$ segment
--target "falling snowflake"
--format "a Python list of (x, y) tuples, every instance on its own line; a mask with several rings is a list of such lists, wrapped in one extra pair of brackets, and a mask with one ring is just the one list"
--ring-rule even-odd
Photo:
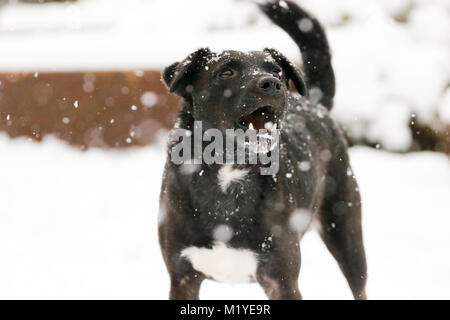
[(298, 22), (298, 26), (303, 33), (307, 33), (311, 31), (313, 28), (313, 23), (311, 19), (304, 17), (306, 18), (303, 18)]
[(223, 224), (219, 225), (213, 230), (213, 237), (216, 241), (225, 242), (225, 243), (231, 240), (234, 235), (234, 233), (231, 227), (227, 225)]
[(155, 93), (151, 91), (147, 91), (142, 94), (140, 98), (141, 103), (146, 107), (152, 107), (157, 104), (158, 100), (158, 95)]
[(309, 210), (301, 209), (296, 209), (291, 215), (289, 219), (289, 224), (292, 229), (298, 232), (303, 233), (306, 231), (310, 224), (312, 219), (312, 215), (310, 211)]
[(323, 162), (327, 162), (331, 159), (332, 155), (330, 151), (326, 149), (320, 152), (320, 158)]
[(303, 172), (310, 170), (310, 168), (311, 166), (309, 161), (303, 161), (299, 163), (299, 167), (300, 171), (304, 171)]
[(226, 89), (223, 94), (225, 96), (223, 97), (230, 98), (232, 95), (232, 91), (230, 89)]

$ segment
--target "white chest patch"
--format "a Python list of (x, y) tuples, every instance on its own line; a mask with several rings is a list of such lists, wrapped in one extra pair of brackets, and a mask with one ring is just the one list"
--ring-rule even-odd
[(182, 257), (186, 257), (192, 264), (194, 269), (201, 272), (207, 276), (212, 278), (216, 281), (230, 283), (244, 283), (253, 282), (255, 279), (257, 267), (257, 258), (255, 253), (247, 249), (236, 249), (227, 247), (225, 243), (221, 242), (216, 242), (214, 246), (210, 249), (209, 248), (189, 247), (183, 250), (181, 254)]
[(218, 183), (221, 188), (221, 190), (225, 193), (232, 182), (238, 182), (243, 180), (250, 170), (246, 169), (242, 169), (233, 168), (231, 164), (224, 164), (218, 173)]

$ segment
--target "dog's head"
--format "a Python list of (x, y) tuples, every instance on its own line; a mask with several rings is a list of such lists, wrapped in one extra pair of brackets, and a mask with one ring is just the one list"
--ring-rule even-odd
[(184, 112), (191, 114), (194, 120), (203, 122), (203, 129), (216, 128), (220, 130), (241, 128), (245, 130), (252, 125), (255, 130), (268, 129), (272, 124), (279, 123), (285, 113), (289, 88), (289, 81), (293, 82), (298, 92), (302, 95), (306, 95), (306, 88), (300, 72), (280, 53), (273, 49), (268, 49), (246, 53), (237, 51), (226, 51), (219, 53), (214, 53), (204, 47), (189, 55), (184, 61), (174, 63), (166, 68), (163, 72), (163, 79), (170, 91), (177, 94), (186, 100)]

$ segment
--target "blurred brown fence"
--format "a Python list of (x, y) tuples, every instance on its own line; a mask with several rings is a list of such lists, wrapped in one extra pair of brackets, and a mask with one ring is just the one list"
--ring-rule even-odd
[(160, 80), (160, 71), (133, 71), (127, 72), (26, 73), (0, 74), (0, 131), (6, 131), (10, 137), (26, 136), (39, 141), (46, 135), (52, 134), (73, 145), (83, 148), (92, 147), (123, 147), (135, 145), (146, 145), (154, 142), (160, 129), (172, 126), (179, 104), (176, 96), (167, 94), (167, 90)]

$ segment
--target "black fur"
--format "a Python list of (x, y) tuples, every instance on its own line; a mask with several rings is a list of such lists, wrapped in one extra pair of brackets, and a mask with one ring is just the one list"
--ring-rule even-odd
[(180, 63), (176, 62), (171, 65), (164, 70), (163, 75), (163, 79), (168, 86), (170, 92), (174, 92), (182, 96), (186, 93), (184, 91), (186, 86), (189, 82), (190, 76), (195, 74), (202, 66), (204, 61), (207, 56), (211, 55), (211, 51), (207, 48), (201, 48), (188, 56), (184, 61)]
[[(192, 172), (185, 173), (182, 166), (176, 165), (168, 158), (163, 179), (161, 195), (161, 208), (162, 216), (159, 227), (160, 244), (171, 280), (170, 299), (197, 299), (204, 274), (194, 269), (190, 261), (180, 255), (182, 250), (190, 246), (210, 248), (214, 245), (213, 231), (220, 223), (229, 226), (234, 232), (226, 246), (233, 248), (249, 249), (258, 255), (258, 266), (255, 279), (264, 289), (270, 299), (299, 299), (298, 280), (300, 261), (299, 242), (302, 234), (292, 228), (289, 219), (296, 209), (308, 210), (319, 223), (322, 238), (341, 268), (356, 299), (365, 299), (366, 266), (361, 227), (361, 205), (357, 184), (350, 167), (345, 139), (328, 113), (334, 93), (334, 79), (328, 46), (323, 29), (318, 22), (292, 2), (284, 1), (288, 7), (282, 6), (276, 0), (260, 7), (277, 24), (287, 31), (298, 43), (303, 54), (306, 80), (284, 56), (274, 50), (245, 53), (234, 51), (213, 53), (208, 49), (201, 49), (190, 55), (184, 62), (172, 64), (163, 71), (163, 79), (170, 90), (184, 98), (177, 126), (192, 131), (195, 120), (203, 120), (203, 129), (217, 128), (224, 132), (228, 128), (245, 127), (247, 118), (269, 105), (274, 120), (280, 127), (280, 168), (275, 176), (260, 175), (260, 165), (239, 165), (249, 171), (243, 181), (232, 183), (225, 193), (219, 185), (218, 174), (222, 164), (201, 165)], [(299, 29), (296, 19), (306, 18), (313, 20), (313, 29), (306, 35)], [(321, 102), (326, 108), (308, 98), (308, 88), (318, 87), (323, 93)], [(291, 79), (301, 96), (290, 92), (288, 83)], [(229, 68), (234, 76), (225, 79), (220, 75)], [(224, 94), (228, 89), (232, 94)]]
[[(285, 71), (287, 79), (292, 81), (295, 87), (300, 94), (304, 96), (308, 94), (306, 86), (300, 71), (282, 54), (274, 49), (267, 48), (263, 50), (269, 53), (278, 63), (282, 68)], [(287, 84), (288, 88), (290, 86)]]

